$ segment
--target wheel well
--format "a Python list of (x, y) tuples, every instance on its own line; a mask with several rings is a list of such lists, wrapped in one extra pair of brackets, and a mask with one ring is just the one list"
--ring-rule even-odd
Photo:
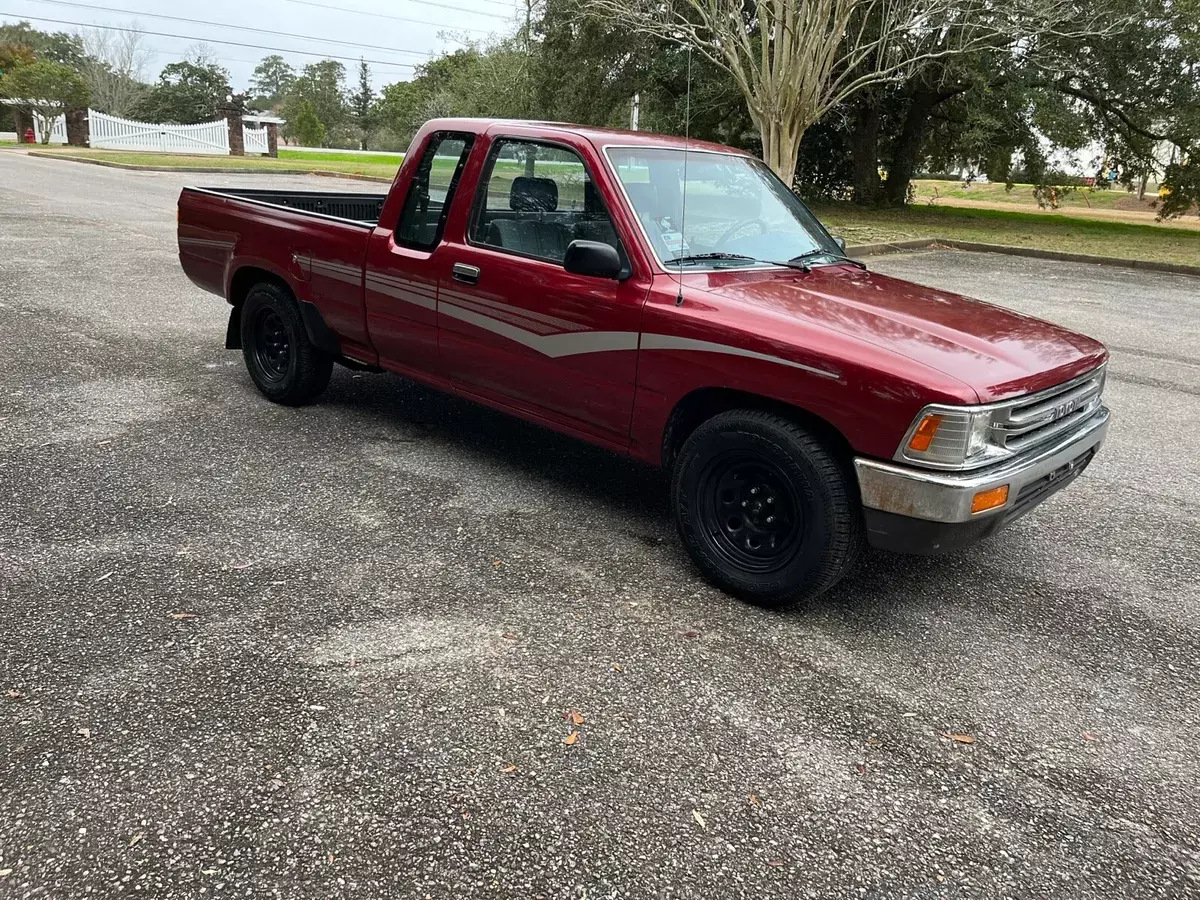
[(265, 282), (276, 284), (290, 294), (293, 293), (289, 284), (281, 277), (267, 270), (251, 266), (247, 266), (237, 270), (232, 279), (229, 291), (228, 302), (235, 307), (241, 306), (250, 290), (254, 285)]
[(686, 440), (699, 425), (716, 415), (734, 409), (753, 409), (773, 412), (786, 417), (801, 425), (816, 436), (846, 464), (853, 458), (853, 451), (849, 443), (841, 432), (825, 419), (797, 406), (755, 394), (726, 388), (703, 388), (692, 392), (680, 400), (670, 414), (663, 436), (662, 457), (663, 467), (669, 469)]

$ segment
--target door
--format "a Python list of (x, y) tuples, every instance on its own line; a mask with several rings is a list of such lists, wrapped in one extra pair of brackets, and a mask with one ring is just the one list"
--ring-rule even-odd
[(448, 235), (439, 267), (438, 319), (441, 356), (446, 372), (460, 390), (503, 402), (621, 445), (627, 445), (633, 404), (641, 314), (649, 283), (631, 276), (616, 280), (567, 273), (562, 266), (568, 245), (575, 239), (609, 242), (627, 259), (605, 204), (577, 147), (499, 136), (490, 146), (469, 220), (460, 236)]
[(370, 242), (365, 269), (365, 300), (368, 332), (383, 365), (419, 378), (438, 378), (441, 374), (439, 362), (436, 306), (437, 278), (435, 270), (446, 220), (475, 135), (453, 132), (433, 132), (425, 143), (418, 166), (411, 177), (399, 216), (394, 223), (379, 222)]

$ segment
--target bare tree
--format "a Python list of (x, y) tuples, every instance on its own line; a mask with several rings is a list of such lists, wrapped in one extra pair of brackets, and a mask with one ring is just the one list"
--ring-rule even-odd
[(138, 105), (150, 88), (144, 81), (147, 67), (153, 54), (143, 43), (143, 34), (136, 30), (118, 32), (95, 29), (83, 32), (82, 37), (86, 55), (81, 74), (89, 88), (92, 106), (101, 111), (118, 116), (128, 117), (134, 114)]
[(787, 183), (791, 184), (800, 143), (807, 128), (838, 104), (871, 85), (903, 79), (922, 66), (947, 57), (993, 48), (1022, 53), (1043, 34), (1064, 37), (1118, 27), (1094, 6), (1073, 0), (756, 0), (584, 0), (591, 14), (615, 24), (692, 48), (733, 77), (744, 96), (751, 118), (761, 134), (764, 161)]

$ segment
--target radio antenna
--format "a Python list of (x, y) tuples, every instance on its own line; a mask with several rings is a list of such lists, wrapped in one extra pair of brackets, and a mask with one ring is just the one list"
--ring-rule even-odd
[(688, 164), (688, 148), (690, 137), (690, 95), (692, 71), (692, 47), (688, 43), (687, 50), (687, 68), (685, 114), (685, 141), (683, 155), (683, 167), (681, 209), (679, 228), (679, 260), (677, 268), (677, 281), (678, 285), (676, 303), (677, 307), (683, 304), (682, 280), (685, 240), (684, 236), (685, 232), (687, 180)]

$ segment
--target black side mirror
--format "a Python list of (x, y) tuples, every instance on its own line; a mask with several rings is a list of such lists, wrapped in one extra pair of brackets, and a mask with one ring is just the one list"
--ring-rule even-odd
[(621, 273), (623, 266), (617, 250), (607, 243), (582, 240), (574, 240), (568, 245), (563, 264), (566, 271), (573, 274), (610, 279), (617, 279)]
[(840, 236), (835, 236), (834, 240), (840, 251), (844, 254), (846, 250), (846, 242), (844, 238)]

